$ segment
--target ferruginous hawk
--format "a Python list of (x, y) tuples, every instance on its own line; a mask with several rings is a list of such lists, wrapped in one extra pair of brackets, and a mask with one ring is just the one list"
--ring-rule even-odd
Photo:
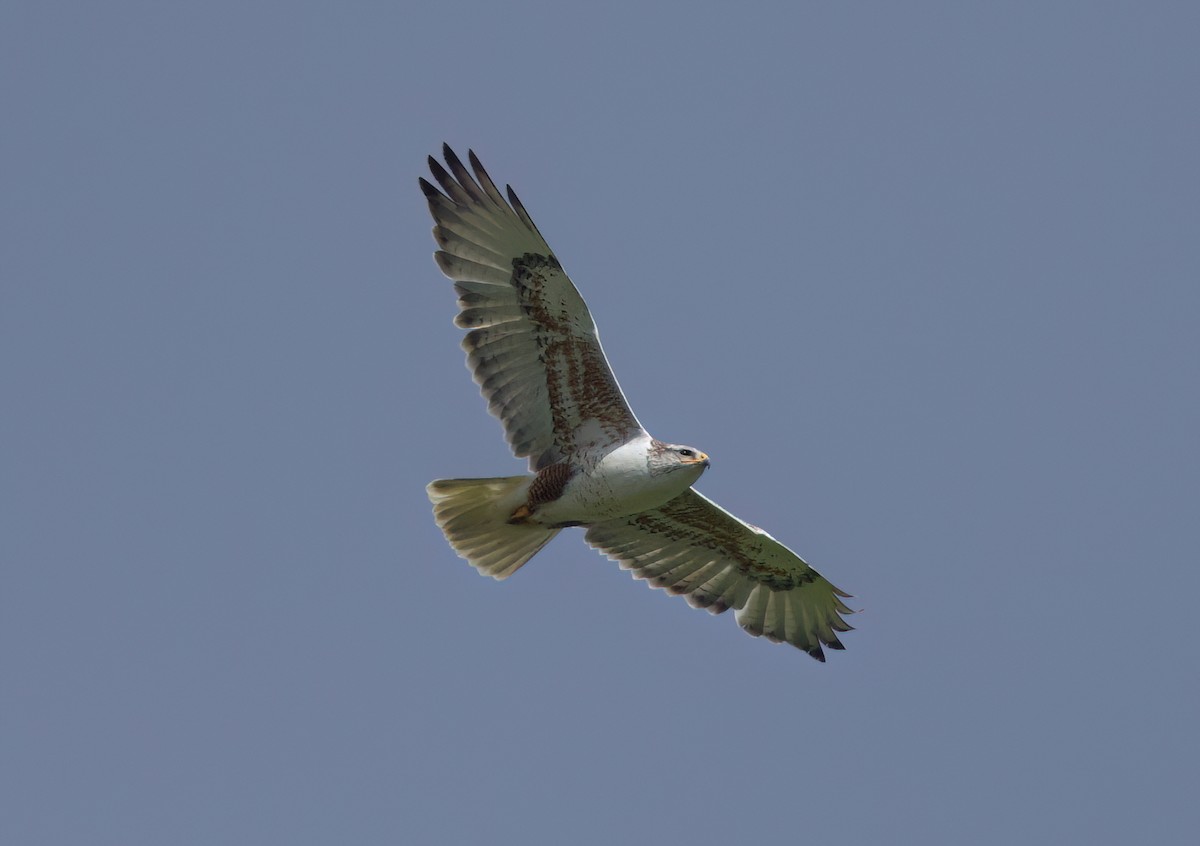
[(422, 178), (420, 184), (435, 222), (436, 262), (460, 295), (456, 325), (468, 330), (463, 342), (470, 368), (517, 457), (528, 457), (531, 475), (500, 478), (436, 480), (427, 487), (436, 520), (454, 550), (485, 575), (506, 579), (565, 527), (585, 527), (584, 541), (647, 581), (715, 614), (734, 608), (738, 624), (749, 634), (791, 644), (824, 662), (822, 645), (842, 650), (837, 634), (851, 628), (839, 615), (851, 613), (840, 599), (847, 596), (766, 532), (734, 517), (691, 487), (710, 464), (707, 454), (693, 447), (660, 441), (644, 430), (630, 408), (605, 358), (596, 328), (585, 303), (511, 188), (505, 200), (472, 151), (469, 170), (447, 145), (443, 148), (446, 167), (430, 156), (429, 167), (441, 190)]

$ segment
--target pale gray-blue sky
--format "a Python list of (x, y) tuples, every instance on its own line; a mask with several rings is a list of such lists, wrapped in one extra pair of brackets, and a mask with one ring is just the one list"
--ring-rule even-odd
[[(1200, 236), (1197, 11), (1187, 4), (762, 4), (744, 8), (614, 3), (582, 11), (563, 4), (7, 4), (1, 12), (0, 413), (0, 670), (0, 841), (16, 844), (809, 842), (1186, 843), (1197, 829), (1198, 577)], [(497, 181), (512, 183), (591, 305), (617, 375), (639, 417), (657, 436), (698, 445), (714, 458), (701, 490), (781, 538), (856, 597), (855, 630), (824, 666), (644, 587), (565, 532), (509, 583), (484, 580), (450, 552), (430, 518), (423, 487), (431, 477), (519, 472), (462, 363), (452, 290), (431, 262), (430, 222), (415, 181), (443, 140), (477, 151)]]

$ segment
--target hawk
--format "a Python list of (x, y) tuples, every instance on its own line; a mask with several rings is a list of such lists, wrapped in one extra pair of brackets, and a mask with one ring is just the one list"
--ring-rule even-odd
[(503, 196), (473, 153), (469, 152), (470, 171), (447, 144), (443, 149), (445, 166), (430, 155), (429, 168), (440, 189), (421, 177), (419, 181), (434, 221), (435, 260), (458, 292), (457, 326), (468, 330), (462, 342), (471, 371), (516, 456), (528, 458), (531, 474), (509, 477), (435, 480), (427, 488), (436, 521), (452, 548), (480, 572), (501, 580), (513, 574), (565, 527), (584, 527), (584, 541), (652, 585), (685, 597), (690, 604), (717, 614), (733, 608), (738, 624), (749, 634), (791, 644), (824, 662), (823, 648), (844, 649), (836, 634), (852, 629), (839, 615), (852, 613), (841, 600), (848, 597), (772, 536), (725, 511), (691, 487), (711, 464), (707, 455), (694, 447), (657, 440), (637, 420), (611, 371), (586, 304), (510, 186)]

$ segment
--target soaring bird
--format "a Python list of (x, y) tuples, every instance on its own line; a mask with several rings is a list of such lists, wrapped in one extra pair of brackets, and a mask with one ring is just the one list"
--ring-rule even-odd
[(655, 439), (636, 418), (611, 371), (586, 304), (510, 186), (503, 196), (472, 151), (469, 170), (447, 144), (443, 149), (445, 165), (429, 156), (429, 168), (440, 189), (421, 177), (419, 181), (433, 218), (437, 265), (454, 284), (460, 308), (454, 323), (467, 331), (463, 341), (469, 367), (516, 456), (528, 458), (530, 474), (498, 478), (440, 479), (426, 486), (437, 523), (454, 551), (482, 573), (501, 580), (510, 576), (566, 527), (584, 527), (584, 541), (655, 587), (684, 596), (690, 604), (717, 614), (734, 608), (737, 623), (749, 634), (791, 644), (824, 662), (824, 648), (844, 649), (836, 634), (852, 629), (839, 615), (852, 613), (841, 600), (849, 597), (768, 533), (733, 516), (692, 488), (711, 462), (699, 448)]

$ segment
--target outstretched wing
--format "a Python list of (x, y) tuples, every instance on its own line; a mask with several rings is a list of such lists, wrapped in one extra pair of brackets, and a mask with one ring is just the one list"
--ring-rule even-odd
[(470, 330), (463, 340), (469, 366), (493, 414), (502, 421), (508, 441), (517, 457), (528, 457), (534, 471), (585, 449), (621, 443), (643, 431), (621, 392), (602, 350), (596, 328), (584, 301), (510, 187), (505, 200), (472, 151), (468, 154), (474, 176), (447, 145), (443, 152), (449, 171), (431, 156), (428, 165), (442, 192), (422, 178), (420, 184), (435, 222), (433, 234), (442, 249), (434, 254), (439, 267), (454, 283), (460, 299), (456, 325)]
[(592, 525), (586, 532), (585, 541), (654, 586), (685, 596), (690, 604), (717, 614), (733, 607), (738, 624), (750, 634), (794, 645), (820, 661), (825, 661), (822, 645), (839, 650), (844, 648), (835, 633), (853, 629), (839, 615), (852, 613), (840, 599), (850, 596), (832, 585), (804, 561), (765, 532), (736, 518), (691, 488), (662, 507), (630, 516)]

